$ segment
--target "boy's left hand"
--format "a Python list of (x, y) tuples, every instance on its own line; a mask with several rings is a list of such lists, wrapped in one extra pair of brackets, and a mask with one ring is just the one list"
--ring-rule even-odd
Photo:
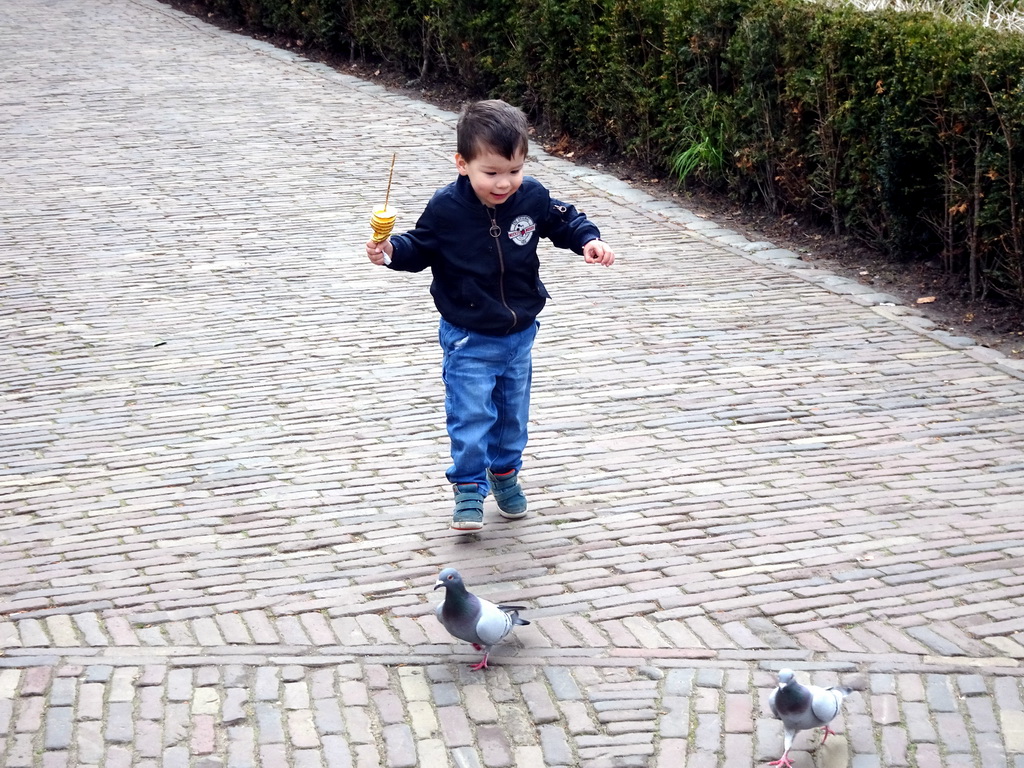
[(613, 264), (615, 259), (615, 255), (611, 248), (605, 243), (598, 239), (594, 239), (585, 244), (584, 249), (584, 257), (586, 262), (592, 264), (600, 264), (605, 266), (609, 266)]

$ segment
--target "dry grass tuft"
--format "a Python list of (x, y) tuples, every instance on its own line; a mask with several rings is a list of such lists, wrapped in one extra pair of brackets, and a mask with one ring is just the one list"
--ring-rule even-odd
[(932, 13), (955, 21), (974, 24), (999, 30), (1013, 32), (1024, 32), (1024, 10), (1020, 9), (1021, 0), (1007, 0), (983, 2), (979, 0), (893, 0), (849, 0), (853, 6), (869, 11), (888, 9), (898, 11)]

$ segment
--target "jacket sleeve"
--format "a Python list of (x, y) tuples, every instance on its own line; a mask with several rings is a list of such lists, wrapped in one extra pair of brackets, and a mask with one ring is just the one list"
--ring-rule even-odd
[(402, 234), (391, 236), (393, 251), (389, 268), (397, 271), (420, 272), (437, 262), (439, 254), (439, 243), (433, 223), (432, 207), (434, 200), (432, 199), (419, 218), (414, 228)]
[(584, 245), (591, 240), (600, 239), (600, 232), (596, 225), (587, 218), (585, 214), (579, 211), (572, 205), (553, 198), (549, 198), (547, 212), (542, 224), (540, 234), (550, 239), (553, 244), (557, 247), (570, 249), (578, 254), (582, 254)]

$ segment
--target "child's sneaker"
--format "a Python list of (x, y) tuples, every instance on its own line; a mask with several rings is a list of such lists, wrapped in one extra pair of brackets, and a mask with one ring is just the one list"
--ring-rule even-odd
[(527, 510), (527, 500), (518, 480), (518, 470), (512, 470), (508, 472), (496, 474), (488, 470), (487, 473), (495, 499), (499, 508), (499, 514), (506, 519), (519, 519), (525, 517)]
[(451, 530), (464, 531), (480, 530), (483, 526), (483, 511), (484, 495), (480, 493), (478, 484), (474, 483), (453, 484), (455, 504), (451, 526)]

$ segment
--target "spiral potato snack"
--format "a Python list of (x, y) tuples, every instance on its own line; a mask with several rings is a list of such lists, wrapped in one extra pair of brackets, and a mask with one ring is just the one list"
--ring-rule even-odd
[(373, 232), (372, 240), (378, 243), (382, 242), (388, 238), (393, 230), (397, 214), (393, 210), (385, 205), (384, 207), (374, 209), (370, 221)]
[(388, 205), (395, 162), (398, 153), (394, 153), (392, 159), (384, 205), (373, 210), (370, 222), (373, 233), (372, 240), (377, 243), (385, 241), (390, 235), (394, 226), (397, 214)]

